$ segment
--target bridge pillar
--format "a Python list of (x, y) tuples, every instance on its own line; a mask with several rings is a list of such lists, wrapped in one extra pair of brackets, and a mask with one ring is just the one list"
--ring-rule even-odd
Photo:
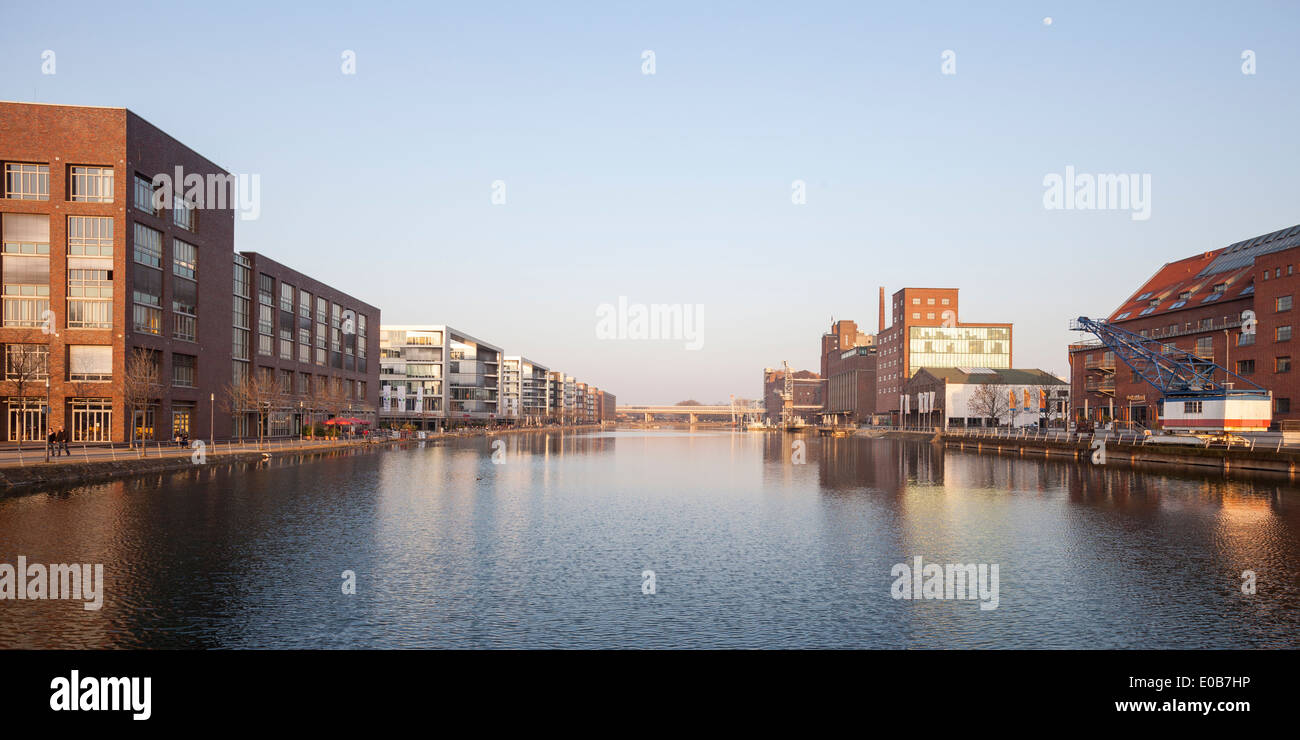
[(648, 413), (644, 413), (644, 422), (649, 424), (652, 420), (652, 414)]
[(694, 424), (697, 422), (697, 418), (696, 414), (692, 413), (688, 414), (690, 424)]

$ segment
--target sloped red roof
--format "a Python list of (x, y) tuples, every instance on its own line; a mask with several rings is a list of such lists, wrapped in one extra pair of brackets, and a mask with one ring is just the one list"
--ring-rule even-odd
[(1108, 320), (1114, 322), (1138, 319), (1194, 308), (1210, 303), (1238, 298), (1246, 291), (1253, 289), (1253, 264), (1213, 275), (1197, 276), (1225, 250), (1219, 249), (1166, 264), (1144, 283), (1136, 293), (1112, 312)]

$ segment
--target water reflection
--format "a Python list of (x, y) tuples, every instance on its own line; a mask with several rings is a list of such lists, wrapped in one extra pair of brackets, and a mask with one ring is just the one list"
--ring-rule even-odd
[[(181, 473), (0, 498), (0, 562), (105, 563), (108, 583), (104, 609), (87, 613), (77, 601), (0, 601), (0, 647), (793, 647), (1195, 647), (1300, 646), (1300, 516), (1295, 489), (1281, 483), (1156, 474), (1069, 461), (982, 455), (904, 441), (665, 430), (640, 432), (544, 433), (422, 442), (379, 453), (342, 453), (299, 465), (286, 457), (251, 465), (211, 465)], [(919, 555), (932, 563), (999, 563), (1002, 599), (994, 612), (969, 602), (894, 600), (890, 567)], [(1243, 570), (1256, 571), (1259, 591), (1251, 597), (1240, 591)], [(642, 569), (656, 570), (658, 594), (640, 593)], [(357, 595), (341, 594), (342, 571), (357, 573)]]

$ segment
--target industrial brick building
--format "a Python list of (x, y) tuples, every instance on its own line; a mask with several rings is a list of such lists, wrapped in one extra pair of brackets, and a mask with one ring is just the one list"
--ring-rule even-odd
[[(1235, 372), (1240, 378), (1218, 376), (1244, 389), (1249, 381), (1273, 393), (1273, 424), (1299, 418), (1291, 403), (1300, 397), (1300, 378), (1293, 370), (1293, 361), (1300, 355), (1292, 337), (1298, 322), (1292, 305), (1300, 287), (1300, 224), (1237, 242), (1228, 246), (1165, 264), (1107, 317), (1108, 323), (1210, 360)], [(1112, 420), (1148, 427), (1155, 426), (1160, 416), (1159, 393), (1097, 341), (1083, 340), (1069, 346), (1073, 419), (1099, 423)]]
[[(793, 417), (811, 423), (815, 423), (823, 408), (825, 380), (816, 373), (806, 371), (791, 371), (793, 393), (791, 413)], [(782, 420), (783, 398), (785, 383), (785, 370), (765, 368), (763, 372), (763, 400), (766, 420), (770, 422), (778, 422)]]
[(823, 421), (833, 424), (857, 424), (869, 422), (875, 411), (877, 400), (877, 374), (878, 350), (875, 344), (876, 336), (859, 331), (856, 323), (850, 320), (833, 322), (830, 331), (822, 336), (821, 374), (825, 381), (825, 401), (821, 416)]
[[(0, 232), (3, 236), (3, 323), (0, 334), (5, 356), (3, 435), (9, 442), (42, 438), (51, 430), (68, 429), (71, 440), (88, 442), (170, 438), (179, 432), (201, 437), (254, 433), (249, 421), (275, 425), (277, 433), (293, 433), (304, 417), (313, 394), (297, 392), (303, 375), (350, 385), (356, 407), (373, 406), (378, 366), (355, 352), (374, 353), (378, 345), (342, 339), (343, 329), (378, 324), (379, 311), (256, 254), (237, 255), (234, 248), (234, 199), (196, 198), (183, 179), (169, 195), (155, 176), (178, 174), (204, 182), (231, 185), (230, 174), (127, 109), (0, 102), (0, 163), (4, 177), (0, 211)], [(288, 379), (288, 391), (274, 399), (272, 415), (232, 409), (226, 391), (240, 372), (261, 372)], [(289, 294), (297, 307), (306, 297), (299, 289), (329, 304), (322, 322), (318, 304), (307, 334), (274, 312)], [(128, 367), (137, 356), (151, 369), (147, 403), (127, 405)], [(270, 292), (254, 313), (251, 301), (268, 279)], [(312, 348), (305, 363), (295, 343)], [(345, 328), (344, 313), (355, 320)]]
[(1012, 323), (974, 323), (960, 321), (958, 289), (904, 288), (892, 296), (892, 323), (877, 336), (878, 373), (876, 413), (897, 413), (905, 382), (921, 367), (970, 367), (996, 369), (1012, 368)]

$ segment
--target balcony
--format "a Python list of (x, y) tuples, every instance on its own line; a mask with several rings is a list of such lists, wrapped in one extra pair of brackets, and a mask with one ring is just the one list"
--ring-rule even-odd
[(1114, 377), (1102, 380), (1090, 379), (1085, 383), (1085, 391), (1099, 393), (1106, 395), (1114, 396), (1116, 387)]

